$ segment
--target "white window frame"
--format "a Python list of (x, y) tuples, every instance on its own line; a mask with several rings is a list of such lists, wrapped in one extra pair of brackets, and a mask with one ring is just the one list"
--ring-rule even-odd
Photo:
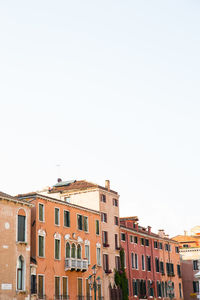
[[(138, 255), (139, 254), (135, 253), (135, 269), (138, 270), (139, 270), (139, 266)], [(137, 258), (137, 259), (136, 260), (136, 258)], [(136, 262), (137, 262), (137, 263), (136, 264)]]
[[(97, 262), (97, 266), (101, 266), (101, 247), (97, 246), (96, 249), (96, 256)], [(98, 248), (100, 252), (99, 257), (100, 264), (98, 264), (98, 250), (97, 250)]]
[[(61, 239), (59, 238), (54, 237), (54, 255), (54, 259), (57, 261), (61, 260)], [(60, 243), (59, 252), (59, 258), (57, 258), (55, 257), (56, 251), (56, 246), (55, 248), (56, 242), (55, 241), (58, 240), (60, 241), (59, 245)]]
[[(69, 212), (69, 224), (70, 222), (70, 211), (65, 209), (63, 212), (63, 225), (65, 228), (69, 228), (72, 226), (66, 226), (64, 225), (65, 221), (65, 212)], [(71, 224), (70, 223), (70, 225), (71, 225)]]
[(68, 276), (62, 276), (62, 296), (63, 294), (63, 278), (66, 278), (67, 280), (67, 296), (69, 296), (68, 291), (68, 287), (69, 283)]
[[(142, 271), (145, 271), (145, 256), (146, 255), (142, 254), (142, 260), (141, 258), (142, 264)], [(143, 267), (144, 264), (144, 269)]]
[[(24, 256), (21, 254), (20, 254), (17, 259), (16, 270), (16, 291), (22, 292), (26, 290), (26, 265)], [(18, 276), (17, 272), (18, 268), (18, 264), (20, 256), (23, 258), (23, 262), (22, 277), (22, 289), (20, 290), (18, 290)]]
[(56, 275), (54, 275), (54, 295), (56, 295), (55, 290), (55, 286), (56, 288), (55, 283), (55, 278), (59, 278), (59, 292), (59, 296), (61, 296), (61, 280), (60, 279), (63, 277)]
[[(56, 207), (54, 207), (54, 225), (56, 226), (60, 226), (60, 208)], [(55, 215), (56, 209), (58, 209), (58, 224), (56, 224), (55, 220), (56, 222), (56, 213)]]
[[(43, 203), (39, 202), (38, 203), (38, 221), (44, 223), (45, 221), (45, 205)], [(41, 204), (43, 207), (43, 220), (40, 220), (39, 217), (39, 208)]]
[[(89, 244), (85, 244), (85, 256), (88, 260), (88, 265), (90, 265), (90, 244), (88, 243)], [(89, 250), (88, 254), (89, 252), (89, 258), (86, 257), (86, 248), (87, 246)]]
[[(83, 296), (83, 279), (82, 277), (77, 277), (77, 295), (79, 296)], [(78, 295), (78, 279), (81, 279), (82, 283), (82, 292), (81, 293), (82, 295)]]
[[(16, 225), (17, 223), (16, 230), (16, 242), (19, 243), (27, 243), (27, 213), (25, 209), (21, 207), (17, 210), (16, 221)], [(18, 216), (19, 210), (20, 210), (22, 209), (25, 213), (25, 241), (18, 241)]]
[[(41, 258), (45, 258), (45, 234), (41, 233), (38, 233), (38, 257)], [(39, 255), (39, 236), (42, 236), (44, 239), (44, 246), (43, 244), (44, 251), (44, 255), (42, 256)]]
[(134, 252), (131, 252), (131, 268), (134, 269), (135, 267), (135, 259)]

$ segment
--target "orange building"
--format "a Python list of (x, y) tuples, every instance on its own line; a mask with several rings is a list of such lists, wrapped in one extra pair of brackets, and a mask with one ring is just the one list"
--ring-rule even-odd
[[(34, 204), (31, 213), (31, 230), (32, 234), (31, 257), (37, 267), (31, 276), (31, 281), (32, 299), (36, 293), (39, 299), (66, 299), (75, 300), (90, 299), (94, 292), (91, 290), (87, 279), (92, 272), (92, 266), (97, 265), (97, 275), (102, 279), (102, 253), (101, 236), (100, 213), (96, 211), (70, 203), (36, 193), (25, 194), (17, 197)], [(98, 299), (102, 299), (102, 288), (101, 281), (98, 285)]]
[(31, 207), (32, 205), (24, 201), (16, 199), (16, 198), (4, 193), (0, 192), (0, 263), (0, 300), (27, 300), (30, 294), (30, 235), (31, 213)]

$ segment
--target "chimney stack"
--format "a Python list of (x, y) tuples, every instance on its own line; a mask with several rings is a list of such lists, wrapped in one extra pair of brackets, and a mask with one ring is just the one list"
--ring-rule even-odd
[(148, 228), (148, 232), (150, 235), (151, 231), (151, 226), (146, 227)]
[(163, 229), (159, 229), (161, 230), (158, 230), (158, 235), (163, 238), (165, 237), (165, 233)]
[(110, 181), (109, 180), (105, 180), (105, 187), (109, 192), (110, 190)]
[(62, 182), (62, 180), (63, 179), (59, 178), (57, 180), (58, 184), (60, 182)]

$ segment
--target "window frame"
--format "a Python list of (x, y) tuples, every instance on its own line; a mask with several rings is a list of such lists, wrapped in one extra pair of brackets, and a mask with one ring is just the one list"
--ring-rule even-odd
[[(61, 260), (61, 239), (59, 238), (55, 238), (54, 236), (54, 260)], [(56, 241), (59, 241), (58, 245), (59, 243), (59, 253), (58, 251), (59, 255), (59, 258), (56, 258)]]
[[(40, 233), (38, 233), (38, 257), (41, 258), (45, 258), (45, 235)], [(43, 239), (43, 256), (40, 256), (40, 244), (39, 239), (40, 241), (39, 237), (42, 237)]]
[[(60, 208), (56, 207), (54, 207), (54, 225), (56, 226), (60, 226)], [(56, 212), (58, 209), (58, 225), (56, 222)]]
[[(38, 202), (38, 221), (44, 223), (45, 221), (45, 207), (44, 203), (40, 202)], [(44, 207), (43, 208), (43, 220), (40, 220), (40, 206)]]
[[(70, 221), (70, 211), (65, 209), (63, 211), (63, 226), (66, 228), (70, 228), (70, 224), (71, 226)], [(69, 226), (65, 225), (65, 213), (68, 212), (69, 214)]]

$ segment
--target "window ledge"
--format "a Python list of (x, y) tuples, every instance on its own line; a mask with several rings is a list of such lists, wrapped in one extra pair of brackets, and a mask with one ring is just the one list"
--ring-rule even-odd
[(29, 244), (25, 241), (16, 241), (16, 244), (22, 244), (26, 245)]

